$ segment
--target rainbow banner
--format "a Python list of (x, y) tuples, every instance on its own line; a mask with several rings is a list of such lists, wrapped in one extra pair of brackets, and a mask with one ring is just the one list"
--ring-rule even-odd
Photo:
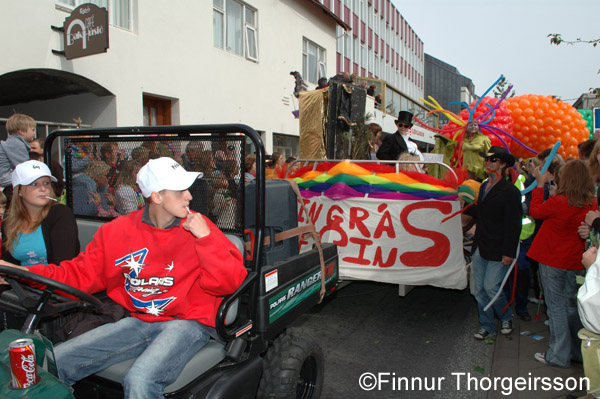
[(366, 198), (393, 200), (416, 200), (433, 199), (443, 201), (457, 201), (457, 188), (447, 182), (423, 173), (401, 170), (397, 172), (393, 166), (374, 163), (354, 163), (347, 160), (340, 162), (324, 162), (317, 164), (316, 168), (312, 166), (307, 166), (299, 169), (290, 176), (298, 185), (304, 198), (323, 196), (333, 200), (342, 200), (350, 198)]

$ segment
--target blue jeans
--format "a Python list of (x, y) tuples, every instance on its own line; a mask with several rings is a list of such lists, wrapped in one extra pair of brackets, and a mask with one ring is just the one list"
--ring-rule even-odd
[(472, 266), (474, 271), (475, 283), (475, 298), (478, 304), (479, 322), (482, 328), (491, 333), (496, 332), (496, 323), (494, 319), (494, 312), (501, 321), (508, 321), (512, 320), (512, 310), (509, 306), (504, 314), (502, 309), (508, 304), (505, 296), (502, 292), (490, 308), (486, 311), (483, 310), (494, 296), (498, 293), (502, 281), (508, 269), (501, 261), (490, 261), (485, 259), (480, 256), (479, 249), (477, 249), (472, 258)]
[(583, 327), (578, 314), (576, 294), (579, 287), (576, 282), (576, 275), (583, 275), (585, 270), (569, 270), (556, 268), (540, 263), (539, 268), (542, 284), (544, 298), (546, 302), (549, 320), (550, 334), (549, 347), (545, 354), (545, 359), (548, 364), (555, 366), (569, 368), (571, 360), (581, 361), (581, 342), (576, 333)]
[(137, 359), (123, 380), (125, 398), (163, 398), (163, 389), (176, 380), (181, 371), (187, 363), (209, 340), (209, 334), (202, 324), (194, 320), (175, 320), (163, 322), (146, 323), (130, 316), (115, 323), (106, 324), (59, 345), (54, 349), (60, 378), (66, 385), (71, 386), (77, 381), (119, 362), (136, 357)]

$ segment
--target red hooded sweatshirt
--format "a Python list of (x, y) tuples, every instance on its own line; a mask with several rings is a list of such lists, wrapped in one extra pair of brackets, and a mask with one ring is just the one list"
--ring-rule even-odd
[(154, 227), (142, 221), (143, 208), (118, 218), (101, 226), (86, 250), (73, 259), (56, 265), (38, 265), (31, 267), (31, 271), (67, 284), (90, 294), (106, 290), (109, 297), (132, 312), (132, 316), (147, 322), (163, 321), (176, 319), (193, 319), (211, 327), (215, 326), (216, 313), (223, 296), (234, 292), (243, 281), (247, 273), (243, 265), (241, 253), (211, 221), (205, 218), (211, 232), (206, 237), (198, 238), (181, 226), (184, 220), (174, 227), (163, 229)]

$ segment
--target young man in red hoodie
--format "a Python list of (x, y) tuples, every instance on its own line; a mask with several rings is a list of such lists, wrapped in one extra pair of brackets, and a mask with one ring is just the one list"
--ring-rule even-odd
[(35, 265), (28, 270), (70, 285), (88, 293), (106, 291), (108, 296), (131, 312), (131, 316), (117, 322), (103, 325), (56, 347), (55, 354), (61, 380), (70, 386), (79, 380), (119, 362), (138, 357), (123, 381), (125, 398), (162, 398), (164, 388), (175, 380), (186, 364), (209, 340), (209, 333), (215, 325), (216, 312), (223, 296), (234, 292), (247, 275), (240, 252), (210, 220), (198, 213), (189, 213), (189, 203), (192, 198), (188, 189), (202, 173), (185, 171), (176, 161), (165, 157), (149, 161), (137, 174), (137, 183), (148, 203), (144, 209), (129, 213), (101, 226), (85, 251), (72, 260), (62, 262), (58, 265)]

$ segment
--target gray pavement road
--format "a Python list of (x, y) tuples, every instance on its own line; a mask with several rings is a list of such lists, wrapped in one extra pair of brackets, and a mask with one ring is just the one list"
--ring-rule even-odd
[[(325, 353), (325, 375), (324, 390), (321, 397), (325, 399), (448, 398), (485, 398), (488, 392), (475, 384), (490, 373), (494, 345), (474, 340), (472, 335), (478, 328), (476, 302), (466, 289), (462, 291), (441, 289), (432, 287), (416, 287), (405, 297), (399, 297), (397, 285), (361, 281), (350, 284), (302, 317), (300, 322), (319, 342)], [(360, 388), (359, 380), (364, 373), (384, 373), (380, 386), (368, 391)], [(369, 375), (362, 381), (372, 384), (374, 379)], [(467, 377), (472, 382), (467, 386)]]

